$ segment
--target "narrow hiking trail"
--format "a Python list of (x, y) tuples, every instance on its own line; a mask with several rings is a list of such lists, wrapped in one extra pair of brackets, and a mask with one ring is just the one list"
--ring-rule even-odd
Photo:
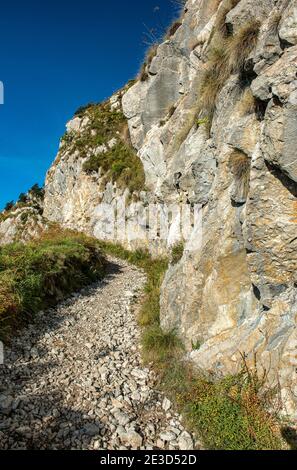
[(34, 322), (19, 334), (5, 351), (5, 364), (0, 366), (0, 449), (138, 449), (179, 449), (184, 450), (193, 448), (193, 439), (184, 429), (179, 417), (172, 409), (170, 402), (154, 387), (156, 383), (154, 373), (142, 365), (139, 347), (139, 330), (136, 320), (138, 301), (141, 296), (145, 282), (145, 275), (139, 270), (122, 261), (109, 258), (108, 273), (104, 280), (76, 294), (56, 307), (38, 315)]

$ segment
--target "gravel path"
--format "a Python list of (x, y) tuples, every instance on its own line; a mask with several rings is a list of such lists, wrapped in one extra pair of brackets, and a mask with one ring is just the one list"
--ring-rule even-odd
[(165, 449), (193, 449), (193, 439), (184, 429), (178, 416), (174, 412), (169, 401), (154, 389), (155, 378), (153, 373), (141, 364), (139, 348), (139, 330), (134, 319), (145, 281), (144, 273), (121, 261), (109, 259), (110, 263), (107, 276), (103, 281), (75, 295), (55, 308), (40, 314), (34, 322), (21, 333), (5, 351), (5, 365), (0, 366), (0, 449)]

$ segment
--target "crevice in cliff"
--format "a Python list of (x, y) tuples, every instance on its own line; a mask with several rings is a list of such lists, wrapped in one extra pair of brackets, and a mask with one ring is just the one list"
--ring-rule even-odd
[(286, 175), (280, 168), (265, 160), (265, 164), (269, 172), (282, 183), (283, 186), (296, 198), (297, 198), (297, 183), (295, 182)]

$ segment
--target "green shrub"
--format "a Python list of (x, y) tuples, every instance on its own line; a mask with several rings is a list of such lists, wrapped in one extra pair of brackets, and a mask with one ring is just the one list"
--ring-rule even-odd
[(14, 205), (14, 201), (9, 201), (11, 202), (6, 203), (4, 210), (5, 212), (9, 212), (12, 208), (13, 210)]
[(57, 232), (51, 231), (38, 240), (32, 242), (25, 245), (17, 243), (5, 246), (0, 248), (0, 339), (7, 339), (16, 328), (24, 324), (41, 309), (54, 305), (60, 300), (72, 292), (103, 276), (105, 263), (96, 241), (87, 237), (69, 231), (65, 232)]
[[(62, 140), (69, 145), (68, 149), (68, 153), (73, 153), (77, 152), (80, 158), (86, 158), (82, 169), (87, 173), (97, 172), (101, 168), (105, 180), (110, 180), (117, 183), (118, 187), (129, 189), (131, 193), (140, 191), (145, 189), (145, 176), (143, 166), (131, 144), (130, 136), (126, 118), (121, 110), (111, 110), (109, 102), (103, 102), (105, 103), (88, 105), (82, 108), (80, 112), (85, 114), (89, 119), (88, 124), (84, 130), (76, 135), (72, 133), (67, 134)], [(100, 146), (105, 146), (106, 151), (98, 154), (96, 151)], [(117, 139), (116, 143), (111, 149), (108, 144), (113, 139)]]
[(97, 155), (93, 155), (83, 164), (83, 170), (88, 173), (98, 171), (100, 167), (107, 179), (111, 179), (113, 182), (117, 182), (118, 186), (124, 188), (128, 188), (131, 193), (143, 190), (145, 185), (145, 177), (142, 162), (133, 150), (122, 142), (118, 142), (113, 148), (104, 153)]
[(192, 349), (193, 351), (198, 350), (201, 348), (201, 341), (199, 340), (192, 341), (194, 340), (191, 341)]
[(29, 195), (30, 194), (34, 196), (39, 199), (43, 199), (44, 195), (44, 189), (41, 187), (37, 183), (33, 185), (29, 191)]
[(27, 195), (25, 193), (21, 193), (19, 196), (18, 201), (20, 203), (26, 203), (28, 199)]
[(173, 246), (171, 253), (171, 260), (172, 264), (177, 264), (181, 259), (183, 255), (184, 251), (184, 243), (182, 242), (179, 243)]
[(97, 104), (92, 102), (80, 107), (75, 111), (74, 115), (77, 117), (83, 117), (83, 116), (85, 113), (87, 111), (96, 106), (97, 106)]

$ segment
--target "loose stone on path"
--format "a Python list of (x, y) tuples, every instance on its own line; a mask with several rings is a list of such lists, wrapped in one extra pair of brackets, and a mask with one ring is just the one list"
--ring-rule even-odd
[(136, 320), (137, 300), (141, 295), (145, 282), (145, 276), (142, 272), (122, 261), (110, 259), (109, 272), (104, 280), (73, 296), (56, 307), (38, 315), (34, 323), (22, 330), (5, 352), (5, 364), (0, 367), (0, 449), (75, 449), (79, 450), (154, 449), (192, 449), (194, 445), (192, 436), (186, 432), (169, 400), (154, 389), (156, 379), (152, 371), (142, 365), (139, 347), (139, 330)]

